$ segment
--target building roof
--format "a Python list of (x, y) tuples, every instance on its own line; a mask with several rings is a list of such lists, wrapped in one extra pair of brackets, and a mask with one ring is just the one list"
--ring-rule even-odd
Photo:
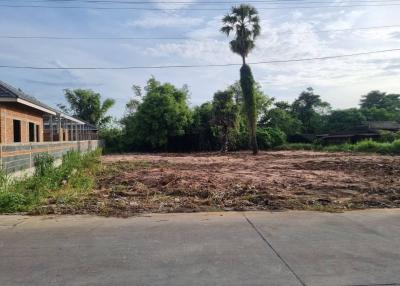
[(54, 109), (36, 99), (35, 97), (25, 94), (22, 90), (14, 88), (14, 87), (4, 82), (0, 81), (0, 100), (14, 101), (19, 102), (23, 104), (26, 103), (30, 103), (30, 106), (34, 108), (38, 109), (44, 112), (55, 115), (58, 111)]
[(62, 117), (78, 123), (88, 125), (93, 128), (97, 128), (96, 127), (82, 120), (66, 114), (62, 112), (43, 103), (34, 97), (29, 95), (25, 93), (21, 90), (14, 87), (0, 80), (0, 101), (17, 102), (31, 107), (42, 111), (48, 114), (54, 115), (58, 114)]
[(370, 121), (365, 123), (369, 128), (373, 129), (388, 130), (395, 131), (399, 131), (400, 129), (400, 123), (393, 121)]

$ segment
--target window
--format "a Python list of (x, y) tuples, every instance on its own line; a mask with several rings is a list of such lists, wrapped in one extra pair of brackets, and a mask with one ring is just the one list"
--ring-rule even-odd
[(21, 121), (19, 120), (13, 120), (13, 128), (14, 142), (21, 142)]
[(36, 125), (36, 141), (39, 142), (40, 142), (40, 126), (38, 125)]
[(30, 122), (29, 123), (29, 142), (34, 142), (35, 140), (35, 124)]

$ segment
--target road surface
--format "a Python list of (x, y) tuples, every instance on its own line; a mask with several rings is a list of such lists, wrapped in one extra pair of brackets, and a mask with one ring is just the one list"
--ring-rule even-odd
[(155, 215), (125, 219), (84, 216), (40, 217), (14, 216), (0, 216), (0, 286), (29, 285), (153, 285), (185, 286), (190, 285), (282, 285), (286, 286), (297, 285), (323, 286), (328, 285), (400, 285), (400, 210), (370, 210), (349, 212), (340, 214), (309, 212), (240, 212)]

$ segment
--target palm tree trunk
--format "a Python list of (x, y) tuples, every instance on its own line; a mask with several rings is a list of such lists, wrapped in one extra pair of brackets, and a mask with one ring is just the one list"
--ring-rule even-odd
[(228, 128), (224, 128), (223, 133), (223, 139), (221, 151), (222, 153), (226, 153), (228, 150)]
[(257, 114), (255, 105), (254, 84), (254, 80), (249, 66), (245, 64), (242, 67), (240, 73), (240, 79), (243, 95), (248, 122), (249, 131), (251, 147), (254, 155), (258, 154), (258, 147), (256, 135), (257, 125)]
[(242, 59), (242, 64), (245, 65), (246, 64), (245, 57), (244, 55), (241, 55)]
[(251, 145), (253, 153), (253, 155), (257, 155), (258, 153), (258, 146), (256, 134), (257, 127), (255, 126), (251, 126), (251, 132), (250, 130), (251, 134)]

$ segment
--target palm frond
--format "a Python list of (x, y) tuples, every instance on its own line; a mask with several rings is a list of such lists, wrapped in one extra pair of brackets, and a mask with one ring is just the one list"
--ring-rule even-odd
[(242, 57), (246, 57), (249, 53), (255, 46), (254, 40), (260, 35), (261, 29), (259, 22), (260, 22), (257, 9), (250, 5), (246, 4), (241, 4), (241, 5), (232, 7), (231, 13), (223, 17), (222, 21), (225, 25), (219, 30), (228, 36), (234, 32), (234, 39), (230, 43), (230, 47), (233, 52), (238, 54), (242, 56)]
[(229, 14), (225, 16), (224, 16), (222, 20), (223, 23), (226, 24), (231, 24), (231, 25), (235, 24), (238, 20), (238, 18), (233, 14)]
[(224, 26), (222, 27), (221, 27), (220, 31), (228, 36), (229, 36), (230, 32), (234, 29), (233, 28), (232, 26)]

